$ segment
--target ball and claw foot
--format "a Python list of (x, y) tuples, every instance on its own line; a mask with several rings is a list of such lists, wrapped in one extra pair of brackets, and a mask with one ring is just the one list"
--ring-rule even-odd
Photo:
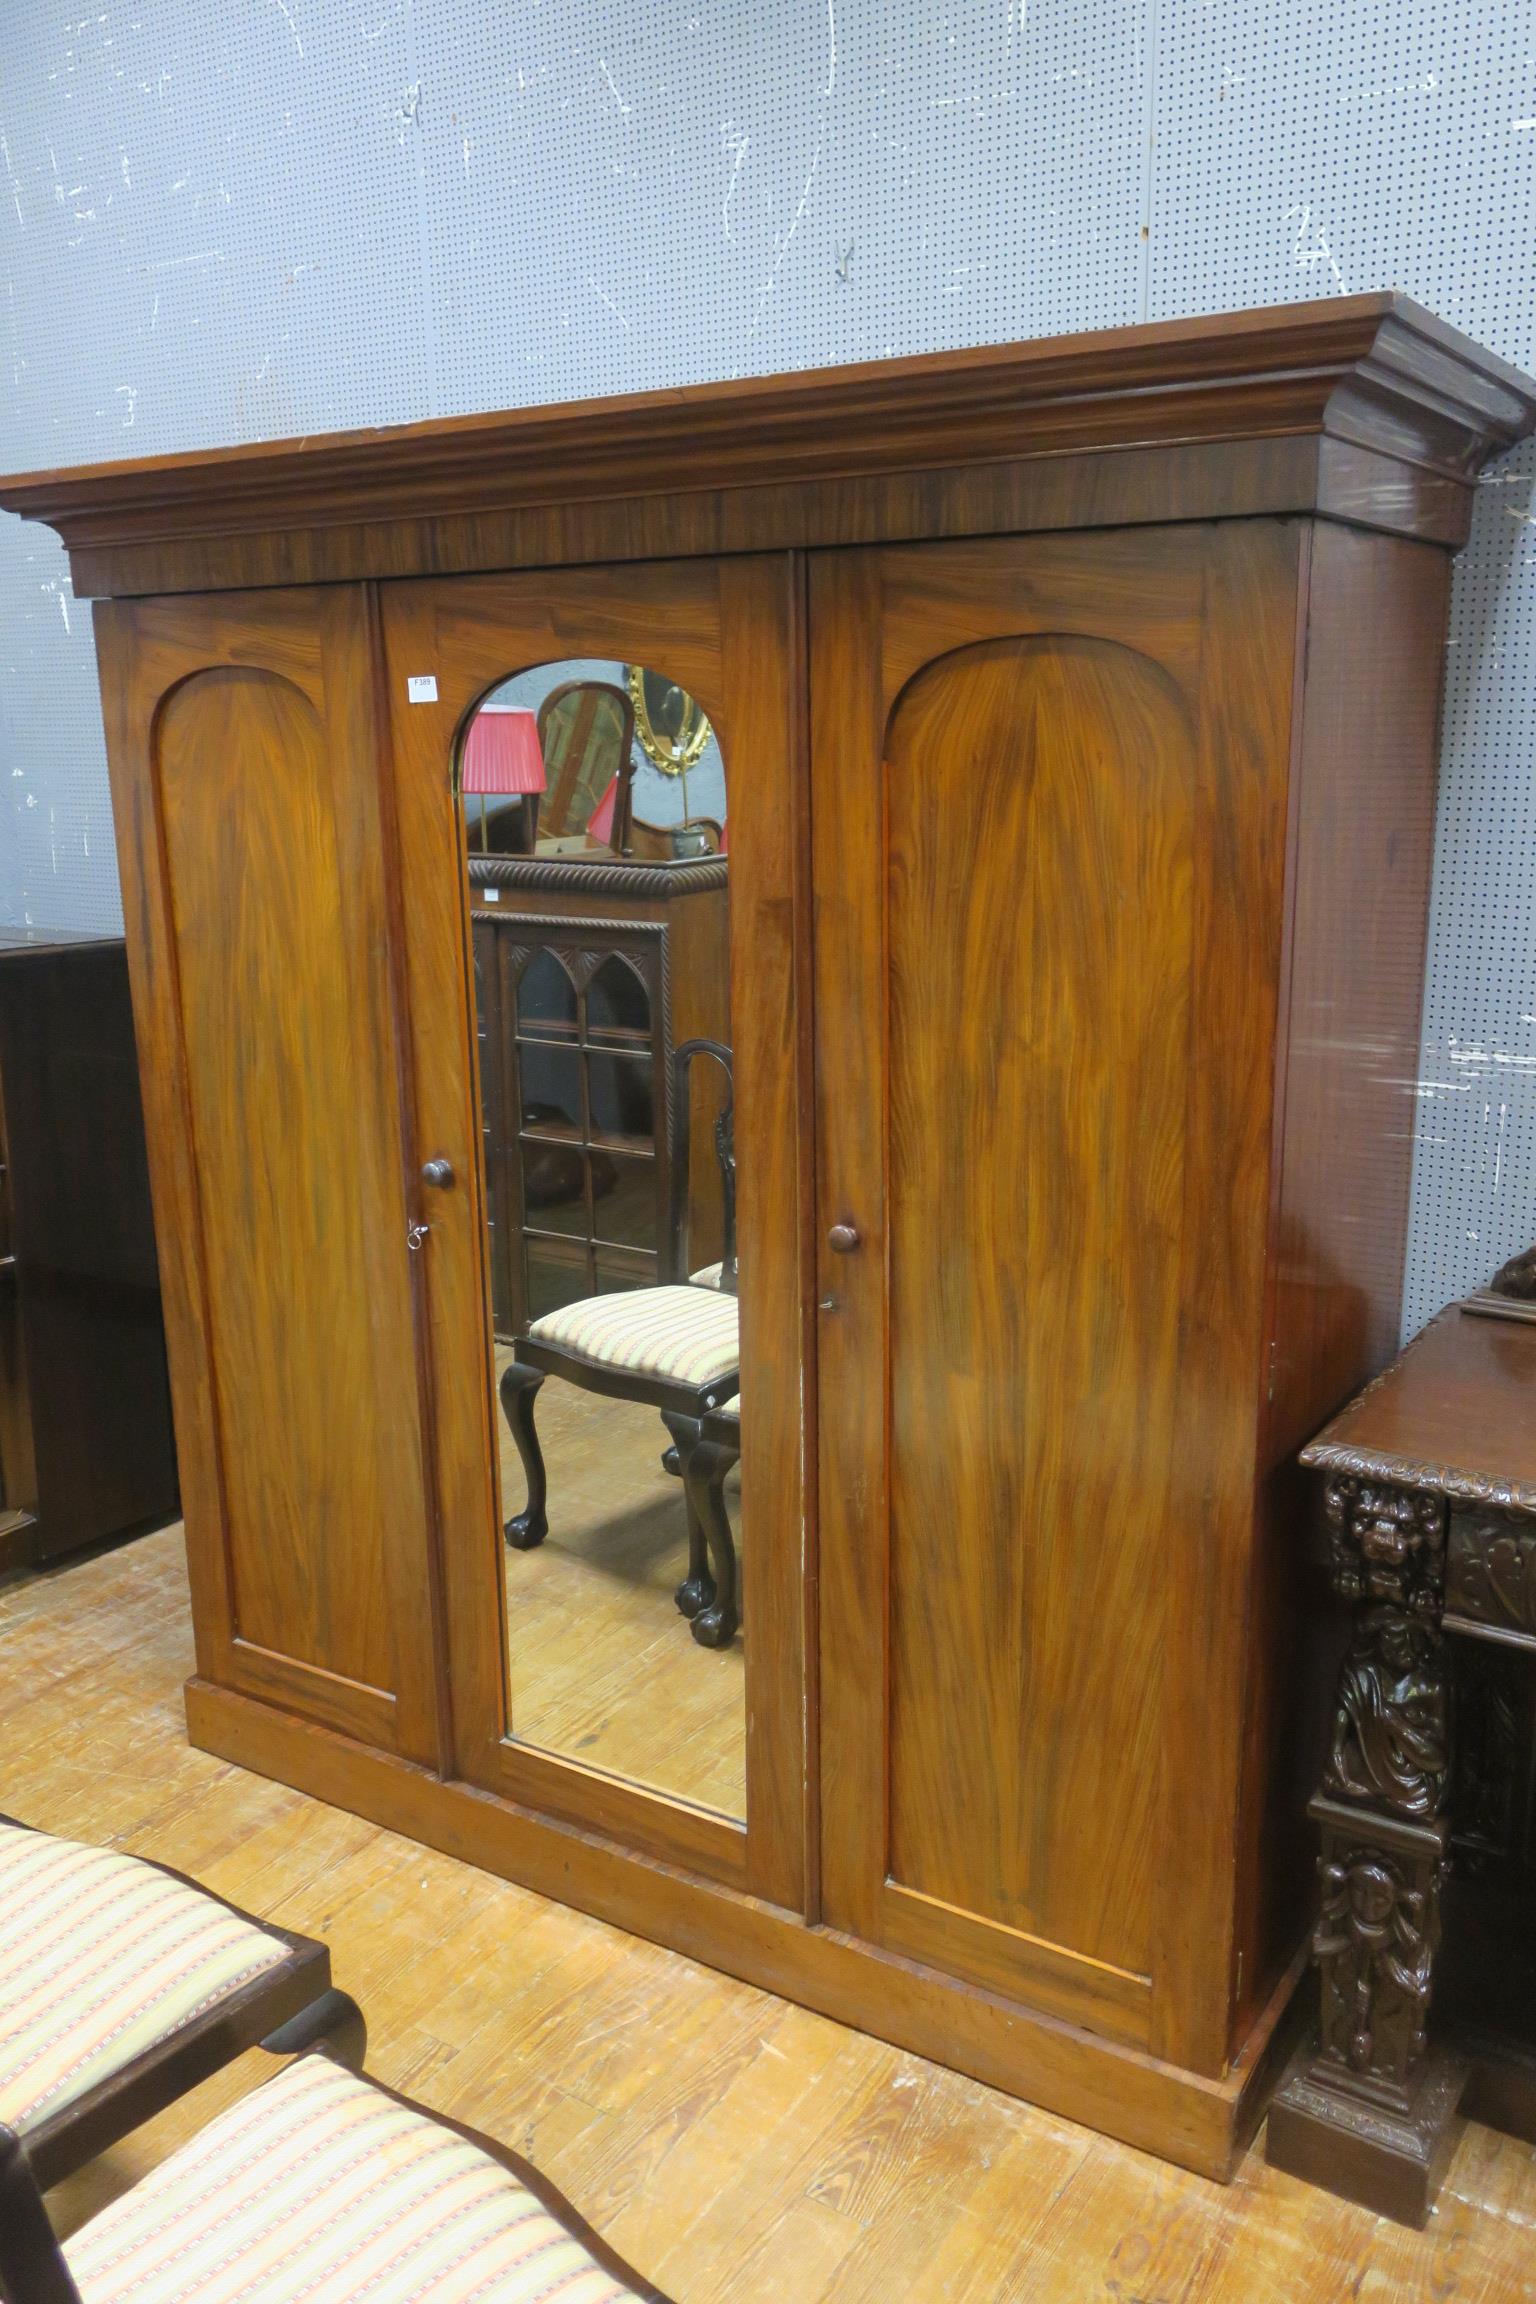
[(677, 1608), (684, 1617), (693, 1620), (714, 1603), (715, 1587), (711, 1577), (690, 1575), (677, 1589), (674, 1596)]
[(704, 1648), (721, 1649), (730, 1646), (738, 1629), (739, 1619), (735, 1609), (718, 1605), (713, 1603), (693, 1616), (691, 1627), (693, 1639)]
[(505, 1540), (510, 1547), (520, 1550), (530, 1550), (542, 1544), (548, 1532), (548, 1522), (544, 1514), (525, 1511), (510, 1518), (504, 1525)]

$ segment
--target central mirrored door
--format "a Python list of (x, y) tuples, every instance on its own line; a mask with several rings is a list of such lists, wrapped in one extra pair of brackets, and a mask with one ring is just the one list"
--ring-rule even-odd
[(655, 667), (566, 658), (523, 670), (482, 701), (461, 736), (459, 760), (482, 1130), (484, 1242), (490, 1274), (512, 1731), (519, 1741), (746, 1822), (745, 1628), (740, 1605), (740, 1318), (725, 765), (703, 707)]
[(394, 741), (418, 1169), (417, 1266), (432, 1388), (456, 1740), (463, 1773), (534, 1807), (795, 1906), (804, 1900), (805, 1782), (801, 1214), (796, 960), (792, 917), (798, 818), (788, 664), (792, 603), (787, 563), (749, 561), (385, 587), (385, 632)]

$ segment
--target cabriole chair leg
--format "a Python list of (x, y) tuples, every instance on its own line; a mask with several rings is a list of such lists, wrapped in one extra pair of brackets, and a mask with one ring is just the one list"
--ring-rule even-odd
[(504, 1532), (507, 1543), (516, 1549), (531, 1549), (543, 1542), (548, 1532), (546, 1471), (533, 1417), (536, 1398), (544, 1379), (542, 1371), (513, 1360), (504, 1370), (500, 1383), (501, 1406), (521, 1459), (527, 1486), (526, 1509), (506, 1520)]
[(712, 1572), (713, 1598), (694, 1615), (691, 1628), (694, 1640), (705, 1647), (724, 1648), (731, 1643), (739, 1626), (736, 1553), (723, 1493), (725, 1478), (739, 1458), (739, 1450), (702, 1437), (693, 1448), (683, 1451), (683, 1474), (691, 1527), (696, 1520), (706, 1538)]
[(677, 1607), (685, 1617), (695, 1621), (715, 1601), (715, 1585), (709, 1566), (707, 1534), (696, 1508), (693, 1493), (687, 1481), (687, 1466), (692, 1453), (700, 1444), (700, 1421), (679, 1412), (664, 1410), (661, 1417), (673, 1439), (673, 1449), (683, 1481), (689, 1552), (687, 1575), (674, 1594)]

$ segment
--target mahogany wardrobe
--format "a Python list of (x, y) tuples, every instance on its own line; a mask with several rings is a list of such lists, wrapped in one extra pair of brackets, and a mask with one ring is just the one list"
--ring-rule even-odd
[[(818, 372), (7, 480), (0, 503), (58, 529), (96, 626), (166, 1302), (198, 1655), (186, 1709), (195, 1744), (1183, 2164), (1223, 2176), (1257, 2119), (1297, 1979), (1313, 1873), (1303, 1811), (1318, 1755), (1327, 1626), (1313, 1605), (1294, 1451), (1397, 1346), (1449, 579), (1482, 464), (1536, 422), (1536, 386), (1407, 301), (1375, 295)], [(460, 763), (478, 706), (543, 667), (649, 700), (632, 808), (661, 822), (662, 859), (542, 839), (488, 874)], [(490, 1205), (474, 920), (496, 902), (512, 975), (526, 1207)], [(682, 994), (674, 906), (636, 897), (699, 866), (728, 884), (730, 975), (701, 1038), (655, 1022)], [(645, 1184), (667, 1128), (687, 1195), (733, 1184), (736, 1284), (694, 1271)], [(727, 1522), (740, 1559), (739, 1629), (700, 1647), (672, 1603), (670, 1558)], [(543, 1353), (493, 1324), (486, 1234), (517, 1224)], [(532, 1397), (549, 1477), (542, 1544), (493, 1380), (512, 1366)], [(683, 1335), (603, 1364), (591, 1321), (627, 1293)], [(699, 1047), (721, 1051), (710, 1126), (676, 1140), (682, 1074)]]

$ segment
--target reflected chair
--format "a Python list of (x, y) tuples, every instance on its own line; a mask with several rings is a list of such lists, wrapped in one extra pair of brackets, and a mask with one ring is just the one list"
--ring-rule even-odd
[(326, 2041), (348, 2062), (361, 2065), (367, 2033), (354, 2001), (332, 1988), (327, 1946), (257, 1920), (191, 1881), (145, 1859), (69, 1841), (0, 1817), (0, 2147), (43, 2188), (56, 2184), (255, 2044), (281, 2056)]
[(550, 691), (538, 707), (537, 728), (549, 785), (540, 813), (540, 837), (565, 839), (584, 834), (611, 786), (616, 786), (606, 844), (616, 856), (624, 854), (629, 844), (632, 804), (634, 709), (624, 690), (603, 681), (564, 682)]
[[(727, 1464), (720, 1465), (718, 1443), (705, 1438), (703, 1420), (737, 1394), (740, 1379), (735, 1220), (735, 1163), (731, 1052), (717, 1042), (694, 1038), (675, 1049), (669, 1126), (671, 1203), (664, 1285), (584, 1298), (539, 1318), (517, 1339), (499, 1387), (502, 1407), (528, 1482), (526, 1508), (505, 1523), (506, 1541), (516, 1549), (532, 1549), (548, 1535), (546, 1470), (535, 1424), (536, 1397), (546, 1375), (557, 1375), (587, 1390), (655, 1406), (673, 1440), (683, 1483), (689, 1542), (688, 1571), (675, 1599), (700, 1646), (729, 1646), (739, 1624), (735, 1546), (722, 1493)], [(700, 1058), (723, 1068), (727, 1092), (713, 1132), (722, 1190), (722, 1254), (719, 1266), (688, 1279), (692, 1066)]]

